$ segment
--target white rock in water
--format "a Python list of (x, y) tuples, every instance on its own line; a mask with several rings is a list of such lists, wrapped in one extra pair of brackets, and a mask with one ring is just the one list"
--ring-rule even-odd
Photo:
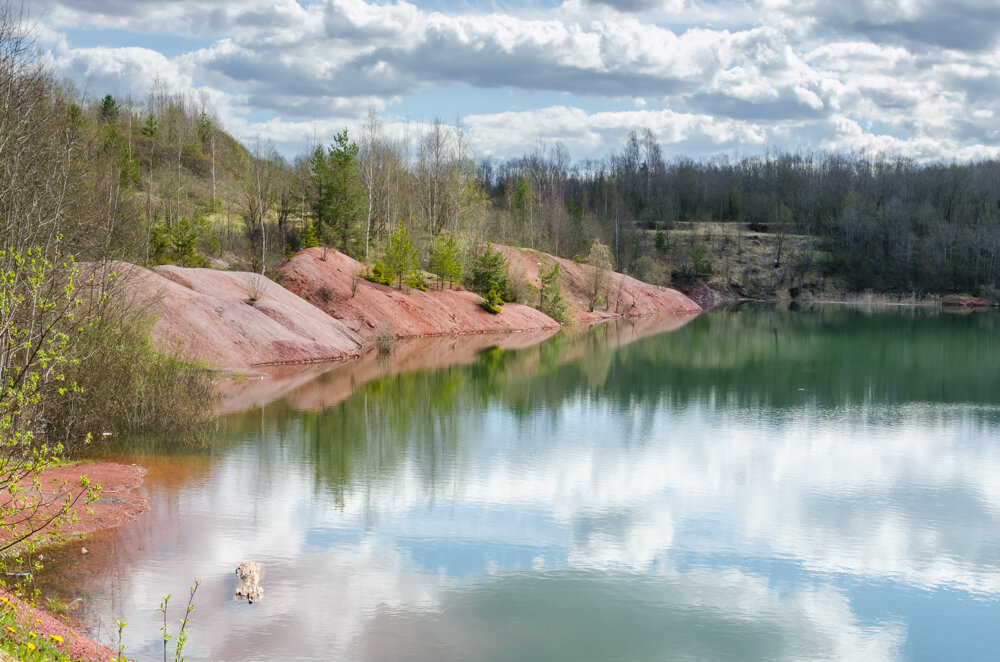
[(249, 562), (245, 561), (240, 564), (235, 571), (238, 581), (235, 593), (235, 597), (241, 599), (246, 599), (251, 605), (262, 598), (263, 590), (259, 583), (264, 578), (264, 571), (262, 566), (257, 562)]

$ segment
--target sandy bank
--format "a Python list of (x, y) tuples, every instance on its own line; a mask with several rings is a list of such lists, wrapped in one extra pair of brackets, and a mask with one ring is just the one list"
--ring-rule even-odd
[[(57, 512), (67, 497), (76, 501), (77, 520), (64, 523), (57, 531), (52, 526), (42, 529), (41, 535), (62, 537), (79, 535), (116, 527), (148, 509), (148, 505), (137, 490), (141, 485), (145, 471), (142, 467), (103, 462), (60, 465), (46, 469), (39, 477), (40, 489), (39, 501), (42, 505), (22, 528), (30, 524), (42, 524)], [(102, 487), (97, 500), (86, 506), (84, 490), (79, 478), (85, 474), (92, 483)], [(9, 506), (9, 495), (5, 492), (0, 500), (0, 509)], [(6, 531), (0, 534), (0, 541), (8, 535)], [(30, 479), (25, 479), (24, 484), (28, 489)]]
[[(481, 296), (463, 289), (401, 290), (369, 282), (360, 277), (365, 265), (335, 250), (312, 248), (299, 253), (281, 266), (280, 285), (256, 274), (163, 266), (150, 270), (122, 263), (113, 265), (120, 277), (118, 285), (156, 320), (151, 331), (156, 350), (219, 369), (250, 371), (256, 366), (352, 359), (382, 330), (401, 338), (554, 330), (560, 325), (538, 310), (522, 304), (507, 304), (497, 316), (480, 308)], [(588, 285), (594, 272), (590, 266), (531, 250), (498, 246), (508, 259), (512, 276), (540, 287), (539, 270), (555, 262), (561, 266), (561, 285), (572, 319), (581, 322), (672, 313), (700, 313), (699, 305), (678, 291), (652, 285), (609, 271), (601, 296), (604, 303), (595, 311), (589, 311)]]
[[(499, 315), (489, 314), (479, 306), (480, 295), (461, 289), (399, 290), (360, 279), (358, 275), (365, 269), (364, 265), (337, 251), (314, 248), (300, 252), (282, 267), (280, 281), (284, 286), (341, 321), (368, 341), (380, 327), (399, 337), (536, 330), (558, 328), (556, 322), (536, 309), (518, 304), (506, 304)], [(572, 318), (579, 322), (670, 313), (701, 313), (701, 306), (676, 290), (651, 285), (622, 274), (609, 272), (602, 294), (605, 304), (594, 312), (589, 311), (588, 282), (592, 279), (593, 267), (532, 250), (498, 246), (508, 260), (512, 275), (540, 288), (539, 270), (555, 262), (561, 266), (560, 282)]]
[(75, 660), (82, 660), (86, 662), (105, 662), (117, 660), (116, 653), (107, 647), (76, 631), (66, 622), (59, 619), (41, 609), (33, 607), (13, 595), (5, 589), (0, 588), (0, 595), (8, 601), (1, 608), (14, 610), (18, 624), (24, 629), (35, 633), (42, 637), (56, 635), (62, 638), (64, 642), (54, 645), (62, 651), (70, 655)]

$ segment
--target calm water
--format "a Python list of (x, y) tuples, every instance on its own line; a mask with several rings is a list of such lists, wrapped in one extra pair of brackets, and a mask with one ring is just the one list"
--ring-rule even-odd
[[(173, 593), (175, 624), (191, 581), (201, 579), (187, 653), (188, 660), (980, 660), (1000, 657), (1000, 319), (992, 313), (960, 315), (910, 309), (876, 314), (824, 306), (799, 312), (759, 308), (558, 333), (551, 337), (478, 338), (509, 347), (482, 350), (450, 339), (402, 347), (394, 364), (369, 359), (353, 365), (285, 372), (272, 382), (239, 384), (226, 402), (231, 410), (255, 402), (248, 411), (229, 414), (211, 448), (202, 452), (142, 451), (126, 458), (150, 467), (146, 488), (152, 511), (123, 529), (86, 542), (89, 555), (73, 548), (53, 562), (49, 581), (69, 599), (81, 595), (91, 632), (107, 642), (115, 618), (126, 617), (128, 652), (142, 661), (160, 657), (160, 594)], [(266, 566), (264, 601), (252, 606), (232, 601), (234, 567), (247, 558)]]

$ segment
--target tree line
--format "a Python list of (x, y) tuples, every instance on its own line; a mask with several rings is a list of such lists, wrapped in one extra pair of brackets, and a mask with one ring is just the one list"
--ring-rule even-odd
[(706, 221), (737, 224), (777, 236), (796, 233), (814, 238), (825, 272), (844, 277), (852, 290), (939, 292), (964, 291), (995, 296), (1000, 275), (1000, 162), (919, 164), (906, 158), (886, 158), (867, 155), (777, 153), (739, 159), (720, 157), (699, 162), (680, 157), (667, 162), (654, 135), (647, 129), (640, 137), (632, 131), (622, 149), (604, 158), (571, 165), (559, 148), (501, 162), (483, 161), (478, 169), (495, 205), (508, 210), (513, 238), (536, 238), (543, 248), (566, 256), (583, 251), (593, 237), (600, 236), (611, 245), (616, 265), (626, 271), (635, 271), (640, 257), (656, 254), (675, 224)]
[[(458, 239), (467, 258), (480, 253), (488, 242), (527, 246), (566, 257), (586, 256), (595, 238), (610, 247), (614, 268), (643, 277), (651, 261), (667, 262), (664, 249), (678, 223), (712, 222), (769, 232), (780, 247), (786, 234), (814, 238), (815, 258), (827, 274), (839, 276), (851, 290), (995, 293), (1000, 272), (1000, 165), (995, 161), (920, 164), (908, 159), (856, 154), (771, 153), (741, 158), (723, 156), (699, 161), (681, 157), (668, 158), (651, 130), (631, 131), (621, 148), (602, 158), (573, 162), (563, 145), (541, 146), (518, 158), (500, 160), (474, 155), (466, 130), (437, 121), (392, 134), (378, 114), (370, 111), (355, 135), (346, 130), (288, 160), (266, 143), (245, 147), (226, 133), (207, 100), (167, 94), (156, 85), (142, 102), (108, 96), (84, 109), (83, 120), (103, 127), (103, 142), (117, 158), (124, 177), (138, 192), (145, 227), (132, 231), (148, 238), (141, 260), (196, 264), (213, 255), (235, 255), (238, 267), (267, 273), (291, 252), (311, 245), (324, 244), (371, 263), (379, 257), (401, 222), (413, 239), (420, 266), (429, 267), (436, 238), (447, 234)], [(697, 259), (688, 268), (697, 277)], [(662, 264), (669, 271), (683, 265)]]

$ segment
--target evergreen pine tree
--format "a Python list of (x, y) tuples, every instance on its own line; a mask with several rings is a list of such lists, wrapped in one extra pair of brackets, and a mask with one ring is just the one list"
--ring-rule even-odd
[(416, 270), (418, 266), (416, 250), (403, 223), (400, 221), (396, 231), (389, 236), (379, 267), (383, 273), (393, 276), (397, 281), (397, 289), (402, 289), (403, 281), (411, 276)]

